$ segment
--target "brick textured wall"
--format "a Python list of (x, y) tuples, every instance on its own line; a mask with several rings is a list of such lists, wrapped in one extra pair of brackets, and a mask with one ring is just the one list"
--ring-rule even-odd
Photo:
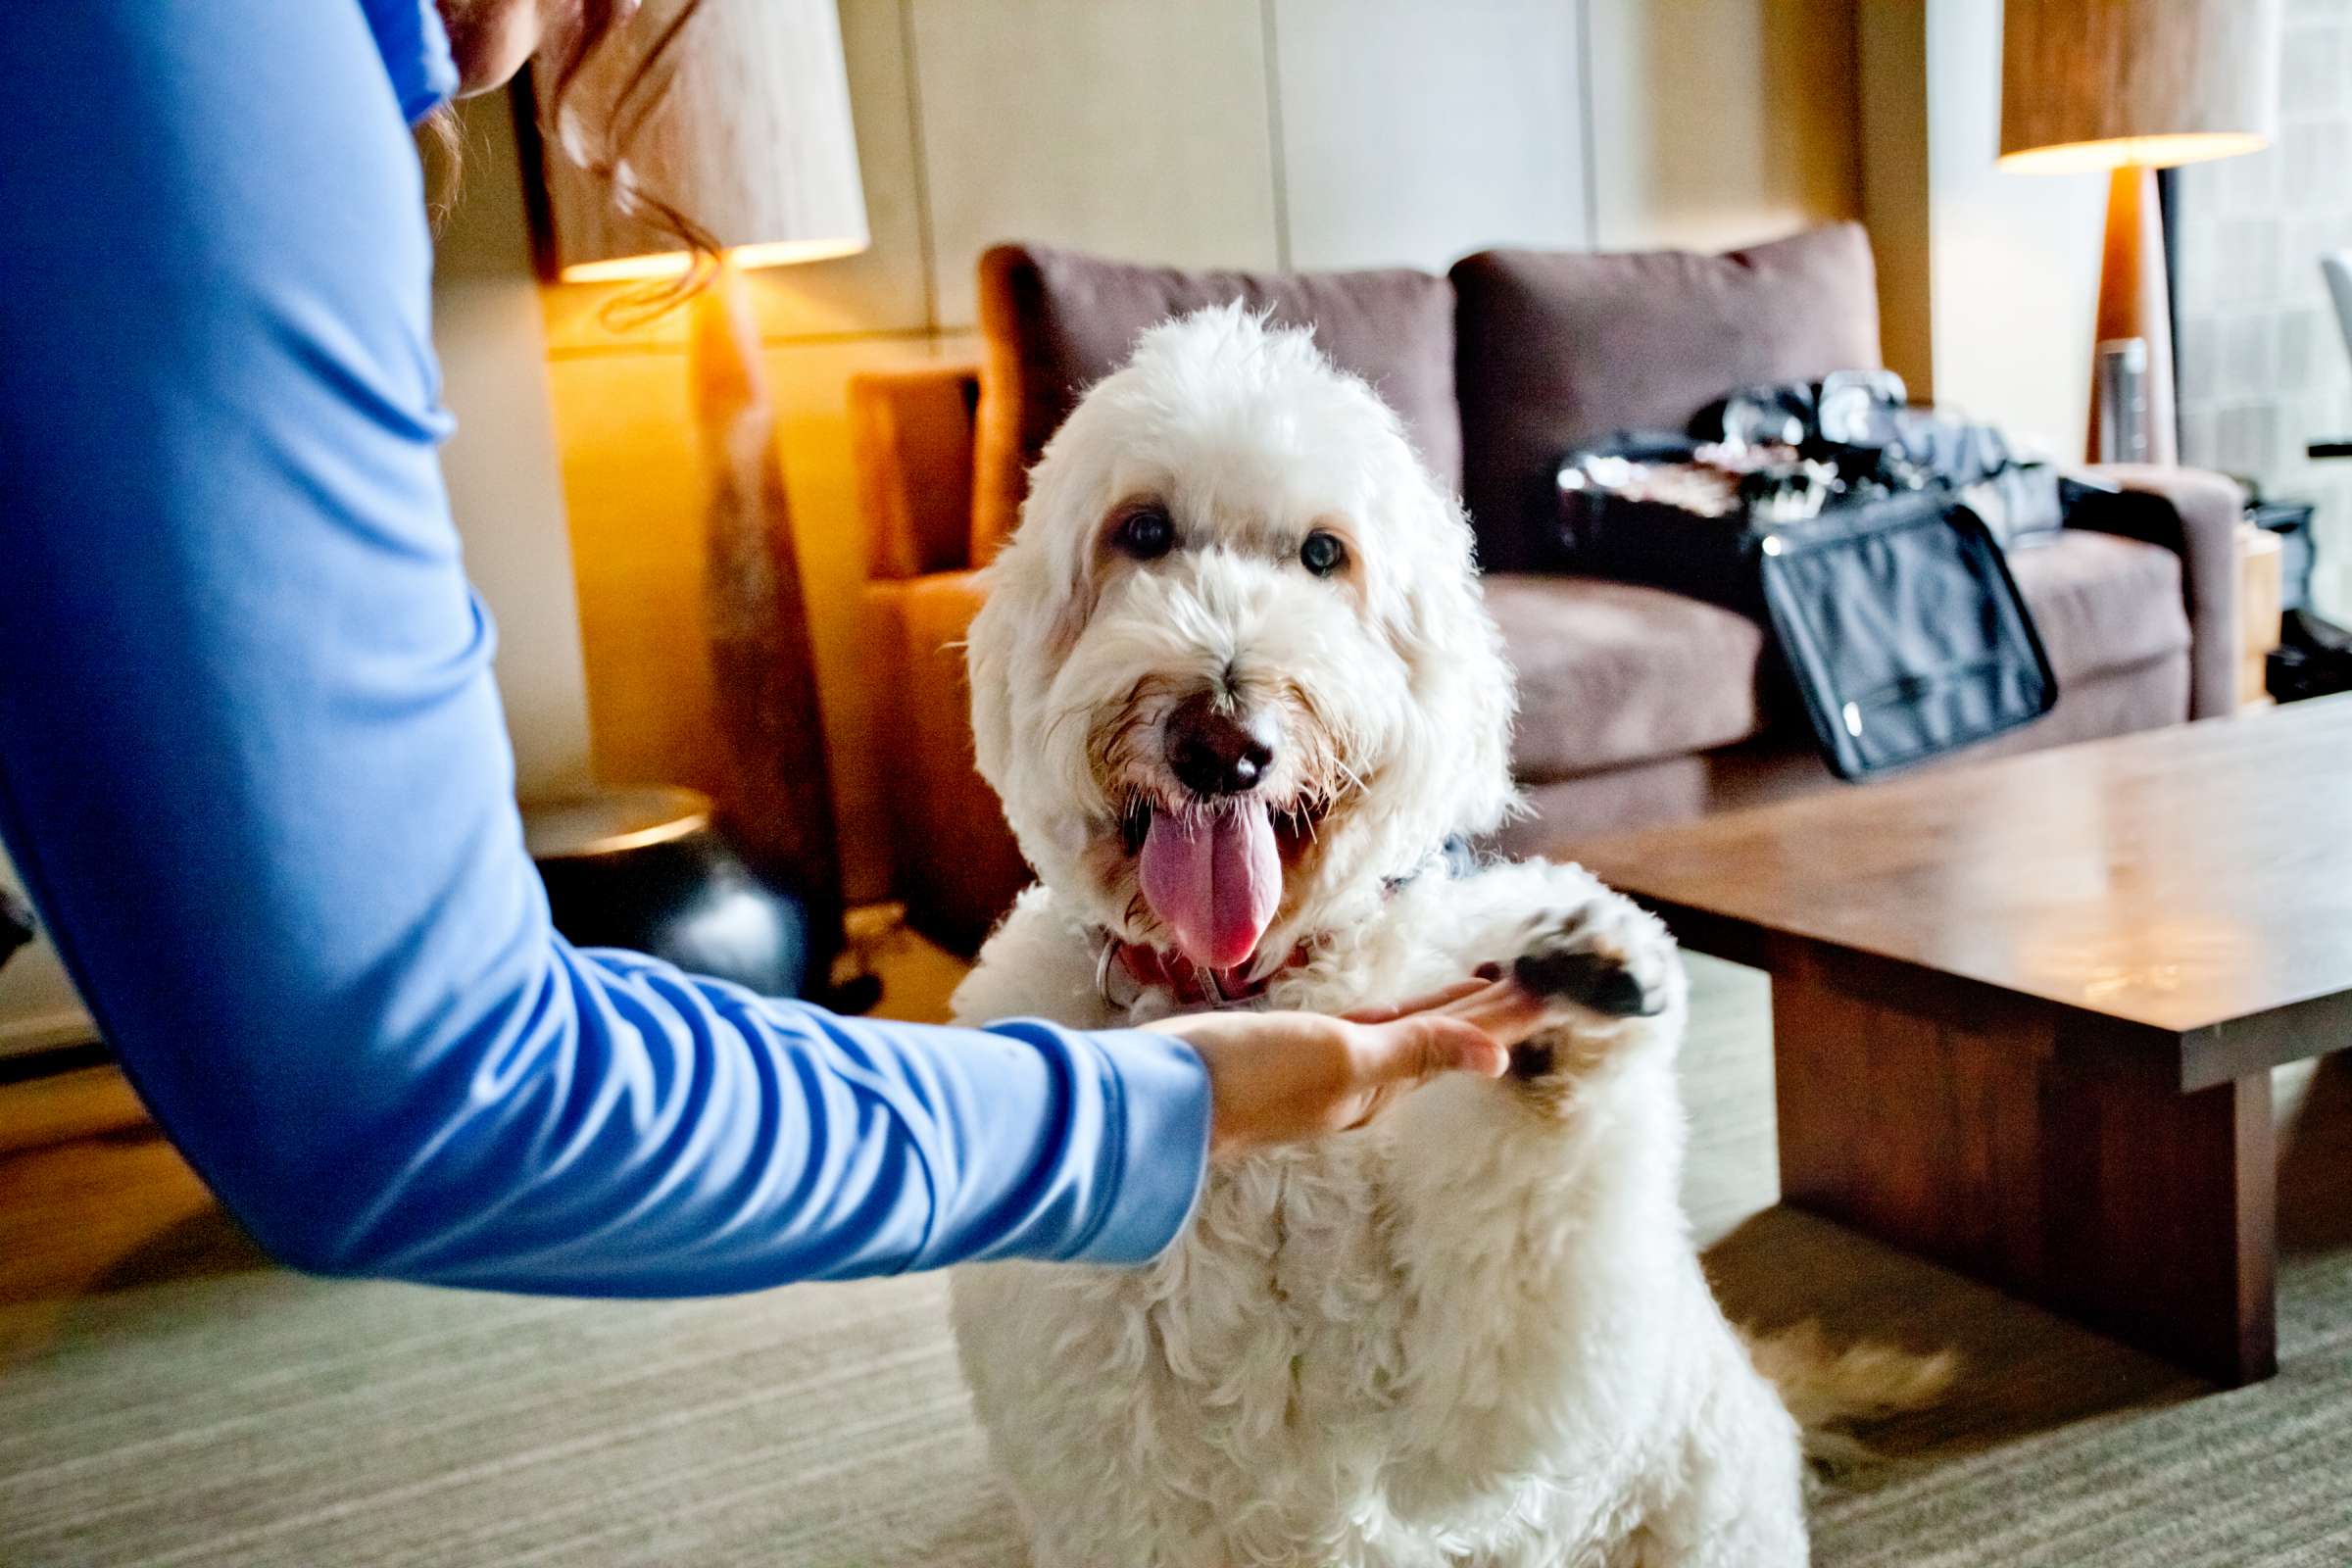
[(2313, 463), (2304, 454), (2310, 440), (2352, 437), (2352, 361), (2318, 267), (2323, 252), (2352, 249), (2352, 0), (2285, 0), (2279, 135), (2264, 153), (2182, 169), (2176, 220), (2180, 336), (2177, 347), (2183, 462), (2255, 478), (2269, 495), (2317, 500), (2320, 558), (2313, 584), (2323, 612), (2340, 620), (2352, 615), (2352, 458)]

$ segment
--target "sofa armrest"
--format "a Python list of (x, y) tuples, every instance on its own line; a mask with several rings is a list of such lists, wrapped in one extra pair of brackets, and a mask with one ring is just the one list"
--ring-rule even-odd
[(2180, 558), (2184, 600), (2191, 629), (2190, 718), (2202, 718), (2234, 712), (2241, 646), (2237, 530), (2243, 514), (2244, 495), (2237, 483), (2221, 474), (2196, 468), (2140, 465), (2104, 465), (2083, 470), (2089, 478), (2122, 487), (2123, 497), (2088, 499), (2068, 514), (2068, 524), (2137, 539), (2169, 549)]
[(849, 412), (853, 459), (858, 477), (860, 512), (867, 534), (869, 578), (899, 580), (971, 565), (974, 410), (978, 399), (977, 366), (959, 363), (856, 375), (849, 382)]

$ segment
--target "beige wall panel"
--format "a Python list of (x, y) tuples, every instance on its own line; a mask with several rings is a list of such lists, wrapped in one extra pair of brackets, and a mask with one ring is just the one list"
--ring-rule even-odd
[(1579, 5), (1561, 0), (1270, 0), (1290, 265), (1302, 270), (1406, 264), (1438, 271), (1468, 251), (1497, 244), (1578, 249), (1591, 243), (1585, 177)]
[(1596, 244), (1609, 250), (1666, 247), (1719, 249), (1777, 236), (1819, 222), (1861, 216), (1861, 180), (1855, 134), (1855, 0), (1588, 0)]
[(711, 722), (711, 678), (700, 632), (703, 566), (698, 468), (682, 353), (649, 353), (559, 356), (551, 365), (585, 655), (595, 771), (606, 783), (671, 782), (709, 788), (717, 782)]
[(950, 327), (974, 320), (973, 263), (988, 244), (1017, 238), (1077, 246), (1117, 256), (1186, 266), (1274, 267), (1279, 263), (1261, 10), (1254, 0), (910, 0), (922, 148), (934, 237), (938, 320)]
[(467, 156), (460, 198), (437, 240), (433, 333), (443, 371), (444, 401), (457, 418), (457, 432), (442, 450), (443, 468), (467, 570), (501, 628), (496, 672), (515, 752), (518, 788), (527, 793), (551, 792), (585, 782), (589, 749), (584, 670), (539, 302), (531, 264), (513, 125), (496, 99), (466, 106)]
[[(871, 245), (865, 252), (841, 260), (756, 270), (747, 274), (763, 335), (771, 340), (924, 329), (929, 312), (912, 98), (900, 0), (840, 0), (839, 12)], [(555, 285), (544, 292), (550, 344), (559, 349), (684, 343), (685, 312), (674, 313), (648, 326), (616, 330), (599, 315), (607, 303), (627, 290), (624, 284)]]

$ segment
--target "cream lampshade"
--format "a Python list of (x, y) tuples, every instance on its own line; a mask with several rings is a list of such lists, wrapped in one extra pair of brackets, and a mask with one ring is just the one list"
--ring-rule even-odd
[[(2154, 170), (2260, 150), (2276, 129), (2279, 61), (2278, 0), (2005, 0), (2000, 167), (2022, 172), (2112, 172), (2097, 340), (2145, 339), (2151, 459), (2162, 464), (2178, 461), (2169, 295)], [(2090, 454), (2097, 456), (2096, 377)]]
[[(544, 269), (564, 282), (682, 276), (696, 262), (678, 236), (629, 212), (614, 190), (668, 209), (720, 251), (720, 264), (691, 300), (686, 373), (703, 474), (703, 647), (708, 656), (712, 712), (709, 755), (677, 760), (692, 781), (709, 783), (729, 835), (755, 869), (799, 899), (806, 919), (808, 993), (846, 1010), (872, 1002), (870, 981), (835, 991), (827, 978), (843, 943), (843, 895), (827, 753), (806, 603), (760, 328), (740, 270), (839, 257), (865, 249), (868, 238), (835, 0), (701, 0), (662, 59), (667, 90), (632, 101), (624, 89), (634, 58), (593, 61), (559, 106), (547, 81), (534, 83), (546, 140), (538, 238)], [(617, 125), (611, 180), (581, 167), (569, 148), (599, 149), (583, 126)], [(684, 13), (686, 0), (649, 0), (631, 24), (631, 38), (657, 38)]]
[[(664, 203), (701, 228), (742, 268), (839, 258), (867, 248), (868, 232), (835, 0), (704, 0), (662, 60), (669, 87), (626, 143), (614, 181)], [(573, 282), (678, 275), (691, 264), (676, 235), (622, 211), (606, 182), (567, 155), (546, 73), (534, 73), (540, 119), (547, 128), (543, 260), (552, 275)], [(592, 62), (562, 111), (576, 124), (603, 124), (632, 62), (626, 49), (607, 49), (608, 59)], [(633, 35), (656, 35), (681, 10), (679, 0), (650, 0), (630, 25)]]

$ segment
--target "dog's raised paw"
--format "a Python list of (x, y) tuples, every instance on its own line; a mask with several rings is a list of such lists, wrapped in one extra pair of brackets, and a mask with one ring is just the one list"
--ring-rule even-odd
[(1535, 995), (1571, 1004), (1613, 1018), (1653, 1017), (1666, 1007), (1673, 943), (1656, 921), (1626, 901), (1613, 898), (1594, 902), (1541, 925), (1528, 945), (1515, 958), (1511, 970), (1517, 983)]

